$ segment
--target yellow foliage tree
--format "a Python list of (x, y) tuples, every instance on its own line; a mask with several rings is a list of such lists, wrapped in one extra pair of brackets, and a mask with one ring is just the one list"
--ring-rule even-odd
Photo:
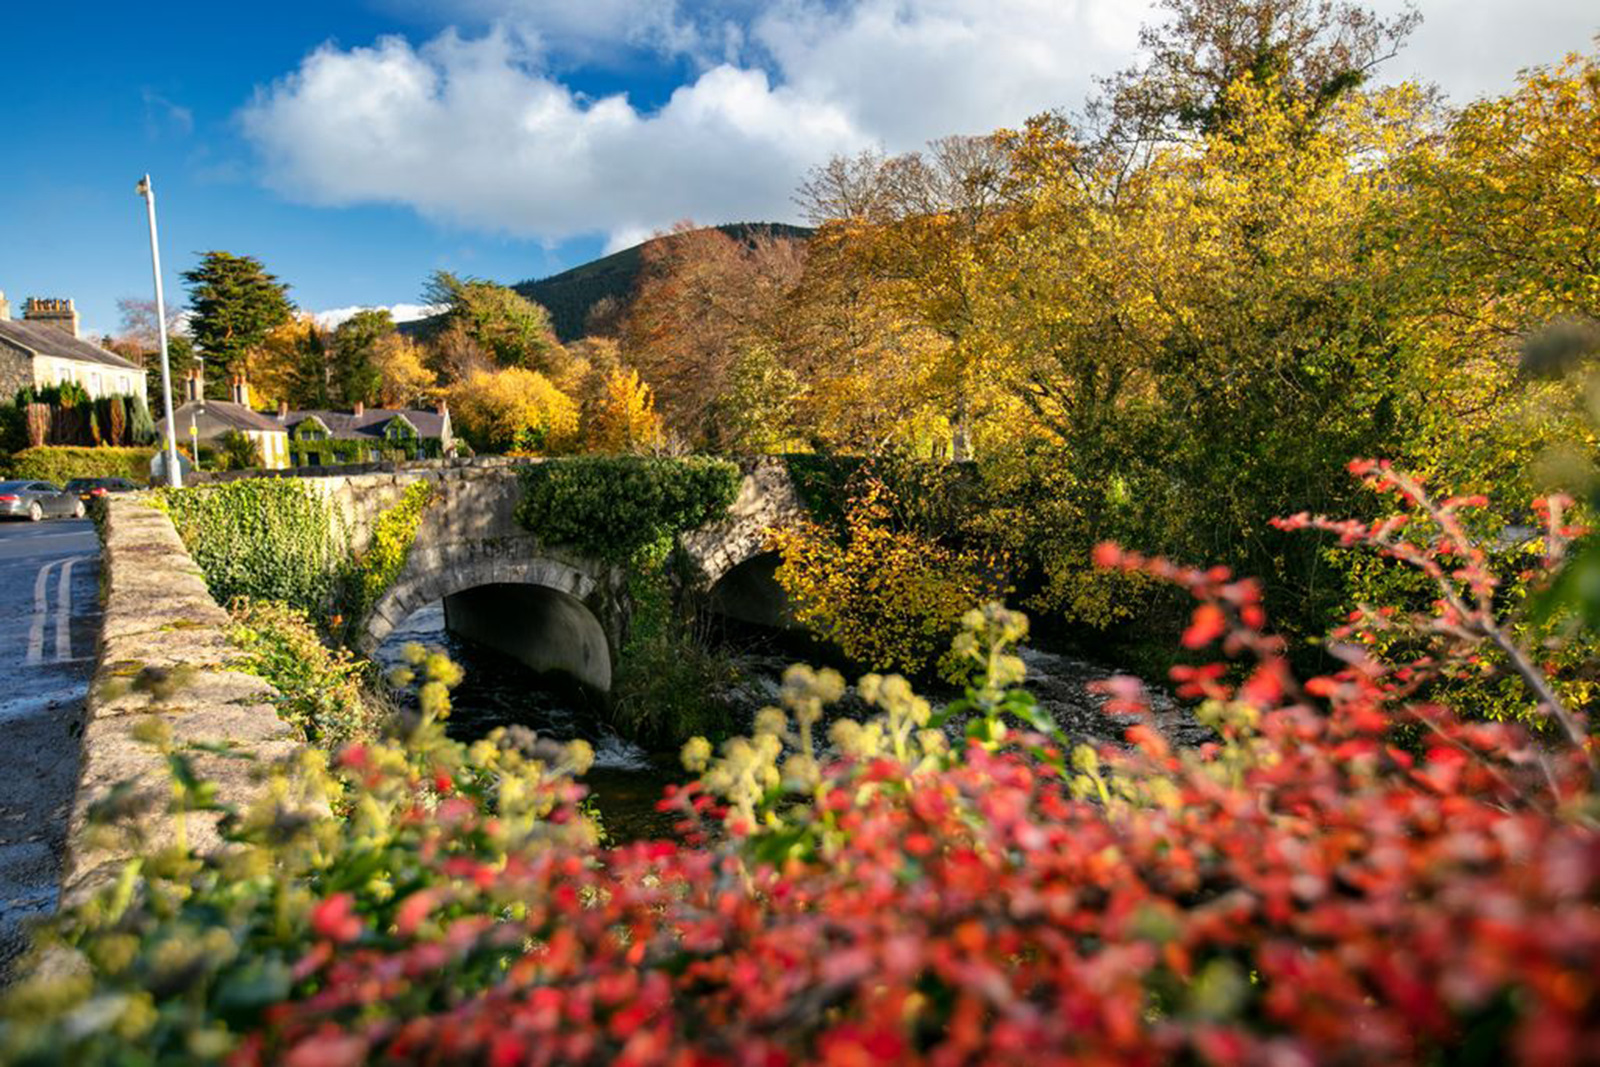
[(479, 452), (497, 453), (518, 452), (543, 453), (564, 451), (574, 443), (580, 417), (577, 404), (538, 372), (514, 367), (493, 371), (476, 371), (447, 392), (454, 424), (470, 445)]
[(382, 377), (377, 400), (381, 406), (391, 408), (411, 407), (423, 402), (437, 387), (437, 376), (424, 364), (424, 351), (417, 343), (400, 333), (394, 332), (379, 338), (373, 347), (371, 357), (374, 366)]
[(586, 443), (591, 450), (614, 453), (646, 451), (656, 448), (663, 442), (662, 422), (656, 411), (653, 393), (649, 385), (643, 382), (636, 370), (617, 368), (605, 374), (598, 397), (588, 415), (585, 430)]
[(774, 529), (771, 540), (783, 558), (775, 577), (793, 602), (797, 620), (838, 647), (854, 661), (874, 669), (920, 673), (934, 665), (959, 627), (963, 614), (975, 605), (1001, 596), (993, 576), (1000, 571), (997, 559), (973, 550), (954, 550), (897, 523), (894, 493), (880, 480), (872, 477), (847, 506), (843, 534), (816, 522)]

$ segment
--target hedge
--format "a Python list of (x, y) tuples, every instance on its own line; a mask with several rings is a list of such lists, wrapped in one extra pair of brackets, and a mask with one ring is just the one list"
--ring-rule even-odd
[(12, 457), (9, 464), (9, 476), (14, 478), (46, 480), (60, 484), (75, 478), (100, 477), (124, 477), (142, 485), (149, 483), (150, 463), (157, 450), (145, 447), (97, 447), (43, 446), (21, 450)]
[(705, 457), (665, 458), (635, 456), (586, 456), (543, 461), (524, 469), (524, 496), (515, 513), (519, 523), (550, 544), (566, 545), (602, 558), (626, 561), (642, 550), (724, 516), (737, 497), (741, 476), (738, 466), (727, 461)]

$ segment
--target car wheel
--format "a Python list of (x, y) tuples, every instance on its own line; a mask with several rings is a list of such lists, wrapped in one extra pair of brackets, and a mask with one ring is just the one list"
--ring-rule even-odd
[(74, 506), (73, 516), (78, 519), (84, 518), (86, 514), (86, 508), (83, 500), (78, 500)]
[(42, 506), (36, 501), (29, 504), (28, 517), (31, 522), (38, 522), (42, 520), (44, 516)]

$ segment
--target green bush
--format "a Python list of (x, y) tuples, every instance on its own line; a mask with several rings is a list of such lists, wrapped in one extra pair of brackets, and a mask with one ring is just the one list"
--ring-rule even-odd
[(349, 562), (348, 535), (333, 505), (313, 487), (288, 479), (251, 479), (192, 488), (159, 490), (155, 503), (168, 513), (189, 551), (202, 570), (211, 593), (221, 603), (240, 597), (283, 602), (318, 619), (336, 608)]
[(142, 447), (90, 447), (45, 446), (21, 450), (11, 458), (10, 473), (13, 478), (46, 480), (60, 484), (75, 478), (102, 477), (124, 477), (143, 485), (149, 481), (151, 460), (155, 454), (155, 449)]
[(222, 448), (219, 458), (221, 462), (220, 470), (242, 470), (262, 468), (265, 464), (261, 452), (256, 442), (239, 430), (228, 430), (221, 439)]
[(384, 715), (379, 701), (363, 689), (367, 664), (344, 650), (333, 651), (324, 645), (306, 613), (278, 603), (240, 599), (229, 606), (233, 621), (228, 637), (244, 654), (239, 667), (268, 681), (280, 694), (275, 702), (280, 717), (302, 729), (307, 741), (333, 750), (352, 741), (369, 740), (378, 734)]
[(542, 462), (526, 468), (523, 475), (525, 494), (516, 511), (517, 521), (548, 543), (571, 546), (585, 553), (618, 561), (632, 559), (636, 553), (724, 516), (736, 497), (742, 474), (734, 463), (709, 457), (667, 458), (632, 456), (582, 456)]

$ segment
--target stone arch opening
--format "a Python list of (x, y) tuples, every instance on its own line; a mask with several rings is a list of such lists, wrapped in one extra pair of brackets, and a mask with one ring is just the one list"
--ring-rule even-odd
[(569, 593), (547, 586), (513, 582), (496, 582), (473, 586), (442, 597), (446, 627), (454, 633), (514, 658), (537, 672), (560, 672), (603, 694), (611, 691), (613, 664), (607, 633), (596, 616), (585, 603)]
[(533, 546), (508, 544), (491, 553), (480, 546), (448, 545), (414, 549), (405, 572), (374, 606), (362, 625), (359, 646), (373, 655), (390, 634), (427, 605), (441, 604), (447, 630), (515, 659), (538, 672), (558, 671), (603, 694), (610, 692), (618, 635), (612, 628), (618, 621), (606, 576), (579, 561), (564, 561), (535, 553)]
[(776, 572), (781, 563), (781, 555), (775, 551), (765, 551), (754, 554), (729, 568), (711, 585), (705, 601), (706, 610), (723, 618), (776, 630), (799, 630), (790, 599), (776, 579)]

